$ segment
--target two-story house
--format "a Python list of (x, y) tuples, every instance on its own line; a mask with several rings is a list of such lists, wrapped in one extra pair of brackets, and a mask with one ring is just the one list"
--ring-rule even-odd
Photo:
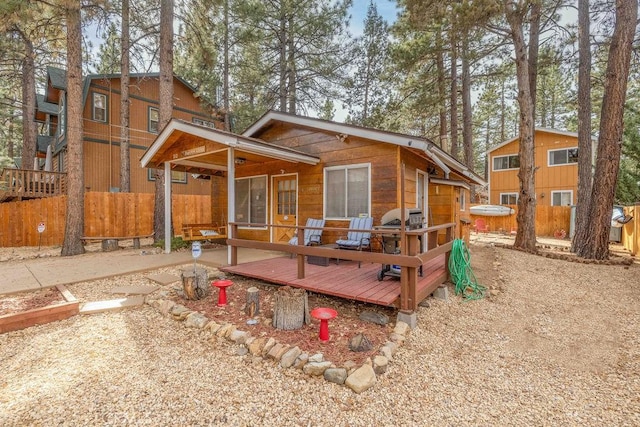
[[(121, 99), (119, 74), (105, 75), (89, 75), (84, 78), (83, 97), (84, 184), (86, 191), (120, 191), (120, 146), (121, 130), (120, 119)], [(130, 187), (132, 192), (145, 193), (154, 193), (153, 170), (140, 168), (140, 159), (159, 133), (159, 73), (154, 73), (130, 74), (130, 113), (129, 128), (130, 150)], [(40, 135), (38, 141), (39, 156), (43, 158), (50, 143), (53, 155), (52, 170), (65, 173), (66, 141), (66, 70), (50, 67), (47, 71), (47, 82), (45, 94), (38, 96), (38, 110), (35, 118), (40, 124)], [(174, 76), (174, 96), (173, 117), (203, 126), (221, 129), (222, 123), (215, 114), (215, 110), (196, 95), (196, 90), (184, 80)], [(178, 194), (210, 195), (210, 181), (207, 177), (182, 171), (172, 173), (173, 191)]]
[[(575, 205), (577, 201), (578, 169), (578, 133), (542, 128), (536, 128), (535, 133), (535, 192), (538, 205), (547, 206), (562, 206)], [(519, 137), (515, 137), (500, 144), (487, 152), (489, 169), (489, 204), (500, 205), (517, 205), (519, 190), (519, 180), (517, 175), (519, 168)], [(595, 153), (595, 145), (592, 151)]]

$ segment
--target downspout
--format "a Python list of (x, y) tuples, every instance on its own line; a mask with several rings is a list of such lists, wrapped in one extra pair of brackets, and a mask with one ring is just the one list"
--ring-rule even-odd
[(432, 146), (422, 141), (409, 141), (408, 144), (409, 147), (413, 147), (415, 143), (416, 148), (421, 148), (430, 159), (435, 163), (443, 170), (445, 175), (445, 179), (449, 179), (449, 175), (451, 171), (449, 167), (445, 165), (443, 161), (432, 151)]

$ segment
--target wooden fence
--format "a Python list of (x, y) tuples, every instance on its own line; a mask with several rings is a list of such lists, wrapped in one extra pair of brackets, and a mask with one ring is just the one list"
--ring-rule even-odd
[[(571, 208), (568, 206), (536, 206), (536, 236), (552, 236), (561, 234), (563, 230), (567, 237), (569, 236), (570, 226)], [(472, 226), (476, 218), (480, 218), (484, 219), (490, 231), (495, 232), (503, 232), (508, 234), (513, 231), (517, 230), (516, 216), (518, 209), (515, 205), (511, 206), (516, 213), (508, 216), (500, 216), (492, 217), (471, 215)]]
[[(66, 195), (18, 202), (0, 203), (0, 246), (5, 247), (30, 246), (47, 246), (62, 245), (64, 237), (66, 206)], [(84, 235), (88, 237), (95, 236), (108, 236), (121, 237), (151, 234), (153, 230), (154, 195), (142, 193), (117, 193), (89, 192), (85, 195), (85, 224)], [(173, 221), (174, 230), (181, 230), (183, 223), (211, 223), (211, 196), (173, 194), (172, 199)], [(37, 229), (40, 223), (45, 223), (45, 231), (40, 235)]]
[(638, 254), (640, 250), (640, 204), (635, 206), (625, 207), (624, 210), (625, 215), (631, 216), (634, 218), (622, 227), (623, 229), (621, 235), (621, 244), (634, 255)]

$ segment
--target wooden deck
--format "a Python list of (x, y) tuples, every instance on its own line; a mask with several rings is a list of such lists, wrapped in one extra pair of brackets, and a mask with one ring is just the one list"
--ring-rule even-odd
[[(401, 284), (400, 279), (386, 276), (382, 281), (378, 281), (378, 273), (381, 269), (381, 265), (363, 261), (360, 269), (357, 261), (340, 260), (337, 265), (335, 259), (331, 259), (327, 267), (305, 263), (305, 278), (297, 279), (297, 258), (281, 257), (223, 267), (222, 271), (243, 276), (262, 280), (267, 282), (305, 289), (312, 292), (385, 306), (400, 307)], [(445, 254), (433, 258), (423, 266), (423, 276), (418, 278), (416, 295), (427, 296), (435, 290), (447, 278)]]

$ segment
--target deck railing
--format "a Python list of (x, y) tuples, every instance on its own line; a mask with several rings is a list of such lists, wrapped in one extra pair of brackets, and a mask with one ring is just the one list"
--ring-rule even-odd
[(58, 196), (66, 194), (66, 173), (44, 171), (4, 168), (0, 177), (0, 193), (6, 199), (12, 198), (25, 199), (48, 197)]
[[(300, 280), (305, 277), (305, 256), (312, 256), (332, 258), (337, 258), (341, 260), (362, 261), (401, 266), (400, 287), (400, 310), (413, 311), (417, 309), (417, 304), (433, 292), (439, 283), (420, 289), (418, 285), (418, 276), (420, 267), (435, 258), (444, 254), (444, 267), (446, 272), (450, 252), (453, 246), (455, 223), (448, 223), (426, 228), (407, 231), (399, 230), (372, 230), (372, 239), (381, 238), (385, 235), (396, 235), (399, 242), (400, 254), (377, 252), (346, 250), (320, 246), (290, 245), (286, 243), (275, 243), (232, 237), (226, 240), (231, 249), (230, 265), (238, 265), (237, 251), (238, 247), (278, 251), (297, 255), (297, 276)], [(230, 236), (238, 236), (238, 227), (258, 227), (263, 229), (282, 228), (292, 227), (272, 224), (234, 223), (229, 223), (230, 231)], [(331, 227), (322, 227), (323, 232), (338, 232), (344, 234), (350, 231), (365, 231)], [(307, 227), (301, 225), (297, 227), (298, 242), (303, 242), (304, 231)], [(313, 229), (317, 227), (308, 227)]]

